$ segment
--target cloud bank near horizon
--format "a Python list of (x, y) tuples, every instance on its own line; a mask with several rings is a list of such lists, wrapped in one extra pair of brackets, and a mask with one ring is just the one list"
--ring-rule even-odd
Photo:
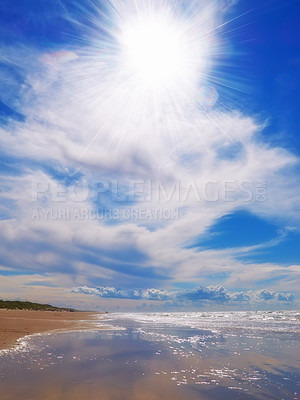
[(209, 302), (220, 304), (256, 302), (256, 303), (273, 301), (278, 302), (292, 302), (295, 298), (293, 294), (289, 293), (283, 293), (271, 291), (264, 289), (256, 291), (234, 292), (230, 292), (221, 286), (203, 286), (188, 290), (173, 290), (149, 288), (150, 289), (124, 289), (112, 287), (92, 287), (82, 286), (82, 287), (73, 287), (70, 292), (79, 293), (86, 295), (93, 295), (101, 298), (112, 299), (143, 300), (161, 301), (162, 302), (170, 301), (179, 303), (190, 302), (196, 303)]

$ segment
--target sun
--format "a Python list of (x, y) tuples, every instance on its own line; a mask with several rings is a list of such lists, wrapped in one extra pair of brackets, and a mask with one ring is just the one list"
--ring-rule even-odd
[(174, 27), (167, 24), (168, 23), (160, 18), (151, 18), (145, 21), (139, 21), (131, 26), (126, 27), (122, 35), (122, 50), (126, 67), (139, 77), (145, 83), (151, 85), (158, 85), (165, 84), (172, 80), (180, 78), (183, 74), (187, 72), (187, 66), (188, 46), (183, 34)]
[(139, 14), (122, 25), (119, 38), (121, 59), (122, 66), (126, 72), (128, 77), (134, 77), (138, 85), (146, 89), (155, 90), (172, 90), (184, 85), (191, 81), (199, 71), (204, 60), (201, 60), (201, 49), (198, 42), (196, 46), (192, 36), (187, 29), (187, 24), (182, 24), (170, 15), (157, 12), (151, 13)]

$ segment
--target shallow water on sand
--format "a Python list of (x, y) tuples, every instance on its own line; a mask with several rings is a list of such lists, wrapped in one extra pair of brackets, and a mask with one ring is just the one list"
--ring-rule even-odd
[[(124, 328), (114, 330), (79, 332), (37, 336), (25, 341), (23, 348), (17, 351), (0, 355), (0, 396), (1, 400), (124, 400), (185, 399), (236, 400), (266, 399), (279, 400), (300, 399), (299, 347), (300, 341), (298, 327), (298, 320), (289, 316), (289, 320), (281, 318), (279, 323), (271, 319), (264, 324), (260, 316), (249, 326), (250, 317), (245, 319), (245, 323), (238, 325), (235, 321), (241, 321), (241, 315), (231, 315), (232, 322), (223, 323), (224, 315), (211, 317), (205, 315), (201, 318), (192, 313), (188, 315), (167, 314), (137, 314), (118, 315), (114, 314), (107, 316), (111, 325)], [(214, 317), (214, 324), (208, 326)]]

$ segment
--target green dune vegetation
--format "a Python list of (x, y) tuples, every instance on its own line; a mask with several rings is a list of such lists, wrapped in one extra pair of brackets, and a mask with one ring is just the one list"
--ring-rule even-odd
[(0, 300), (0, 309), (17, 310), (27, 310), (48, 311), (62, 311), (73, 312), (77, 311), (75, 309), (67, 308), (63, 308), (57, 307), (47, 304), (42, 304), (26, 301), (12, 301)]

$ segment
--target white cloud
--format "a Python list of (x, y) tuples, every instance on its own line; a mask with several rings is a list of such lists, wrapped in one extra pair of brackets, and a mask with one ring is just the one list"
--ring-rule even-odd
[(84, 286), (82, 287), (75, 287), (70, 291), (73, 293), (81, 293), (87, 295), (92, 295), (104, 298), (143, 300), (170, 301), (175, 301), (179, 304), (188, 302), (197, 303), (200, 305), (208, 301), (213, 303), (228, 304), (236, 302), (238, 303), (263, 302), (273, 300), (280, 302), (291, 302), (294, 300), (294, 296), (289, 293), (281, 293), (271, 292), (265, 289), (258, 291), (236, 292), (228, 292), (224, 287), (218, 286), (199, 287), (189, 290), (175, 291), (160, 289), (121, 289), (113, 287), (97, 287), (93, 288)]
[[(261, 281), (288, 275), (293, 279), (282, 278), (290, 291), (299, 271), (298, 265), (286, 267), (270, 263), (246, 264), (237, 260), (237, 249), (200, 251), (186, 247), (198, 236), (204, 233), (222, 216), (243, 207), (266, 218), (275, 219), (284, 225), (289, 221), (289, 226), (299, 229), (299, 215), (300, 193), (293, 168), (299, 161), (296, 156), (282, 148), (272, 146), (262, 139), (264, 124), (245, 114), (235, 111), (225, 112), (217, 107), (208, 111), (199, 108), (196, 97), (186, 103), (181, 97), (175, 107), (170, 105), (157, 113), (139, 103), (136, 91), (128, 92), (128, 84), (105, 63), (107, 55), (95, 57), (94, 37), (90, 37), (91, 44), (85, 48), (65, 49), (67, 61), (56, 54), (40, 54), (32, 49), (23, 49), (18, 56), (15, 48), (10, 50), (7, 61), (22, 69), (24, 52), (29, 53), (29, 59), (40, 62), (33, 71), (27, 63), (23, 68), (24, 81), (22, 94), (25, 100), (19, 109), (26, 117), (26, 123), (16, 123), (1, 131), (0, 143), (6, 154), (25, 164), (19, 175), (1, 175), (1, 184), (6, 190), (1, 193), (2, 204), (1, 211), (5, 218), (0, 221), (0, 245), (3, 263), (11, 267), (44, 272), (58, 271), (72, 274), (88, 285), (88, 276), (115, 282), (127, 275), (133, 276), (138, 269), (145, 272), (140, 279), (147, 279), (147, 271), (166, 277), (171, 281), (193, 281), (210, 283), (210, 274), (226, 273), (225, 284), (233, 288), (245, 287), (250, 284), (254, 287)], [(191, 182), (203, 189), (208, 182), (218, 182), (214, 187), (221, 187), (219, 198), (214, 201), (197, 200), (191, 196), (185, 201), (156, 200), (157, 189), (152, 189), (152, 201), (143, 201), (133, 204), (136, 209), (162, 207), (180, 210), (180, 219), (159, 222), (134, 220), (109, 223), (99, 220), (88, 220), (32, 218), (33, 209), (95, 209), (95, 204), (88, 199), (79, 203), (73, 201), (67, 196), (67, 201), (55, 202), (49, 190), (36, 202), (32, 201), (32, 182), (43, 182), (54, 188), (60, 179), (42, 171), (44, 166), (51, 166), (60, 172), (72, 169), (81, 173), (88, 182), (96, 182), (103, 179), (117, 179), (121, 188), (131, 179), (143, 179), (170, 185), (180, 182), (180, 193), (189, 193)], [(267, 201), (260, 201), (252, 197), (246, 201), (241, 184), (265, 180), (267, 184)], [(238, 189), (225, 200), (224, 185), (234, 181)], [(218, 18), (212, 10), (207, 22), (212, 27)], [(115, 206), (114, 202), (102, 205), (109, 207)], [(68, 192), (72, 187), (73, 183), (65, 187)], [(117, 206), (129, 206), (121, 202)], [(126, 256), (119, 256), (127, 250)]]

